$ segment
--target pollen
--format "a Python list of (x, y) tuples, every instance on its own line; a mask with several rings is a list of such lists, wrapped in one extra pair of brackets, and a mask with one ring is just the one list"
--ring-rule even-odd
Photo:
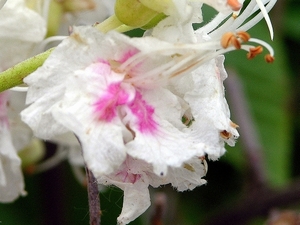
[(232, 137), (232, 134), (229, 132), (225, 130), (224, 129), (221, 133), (220, 131), (220, 136), (225, 139), (230, 139), (228, 138)]
[(244, 42), (248, 42), (250, 38), (250, 34), (244, 31), (239, 31), (238, 33), (237, 31), (237, 36)]
[(248, 59), (252, 59), (258, 55), (258, 54), (262, 53), (263, 49), (263, 47), (261, 46), (256, 46), (258, 47), (250, 48), (248, 54), (247, 52), (247, 57)]
[(227, 4), (230, 6), (233, 11), (237, 11), (241, 9), (242, 5), (238, 0), (227, 0)]
[(235, 34), (232, 32), (228, 32), (223, 35), (221, 39), (221, 46), (226, 49), (226, 48), (230, 46), (234, 46), (236, 49), (240, 49), (241, 47), (241, 43), (244, 42), (248, 42), (250, 38), (250, 36), (247, 32), (243, 31), (240, 31)]
[(234, 33), (230, 32), (228, 32), (224, 34), (221, 39), (221, 46), (226, 49), (226, 48), (230, 46), (233, 38), (235, 38), (235, 37)]
[(273, 63), (275, 59), (274, 56), (273, 56), (269, 54), (268, 53), (265, 57), (265, 61), (268, 63)]

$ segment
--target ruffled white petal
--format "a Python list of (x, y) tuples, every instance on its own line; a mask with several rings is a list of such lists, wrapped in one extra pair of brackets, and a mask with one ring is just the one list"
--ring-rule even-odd
[(12, 202), (21, 195), (25, 195), (23, 177), (21, 169), (21, 161), (17, 154), (15, 147), (13, 146), (11, 136), (9, 130), (9, 124), (7, 116), (7, 107), (8, 93), (4, 92), (0, 94), (0, 202)]
[(1, 123), (0, 132), (0, 202), (11, 202), (17, 199), (21, 195), (25, 195), (23, 176), (21, 168), (21, 161), (17, 154), (16, 149), (13, 147), (11, 137), (8, 130)]
[(181, 120), (183, 113), (181, 106), (177, 97), (168, 90), (158, 88), (154, 90), (148, 90), (143, 93), (144, 99), (155, 108), (155, 116), (154, 118), (158, 126), (157, 130), (150, 134), (140, 132), (136, 124), (131, 123), (131, 127), (135, 133), (135, 136), (134, 140), (126, 144), (127, 149), (127, 153), (133, 157), (141, 159), (153, 165), (154, 172), (159, 176), (166, 175), (168, 166), (173, 167), (179, 167), (185, 161), (196, 155), (200, 156), (204, 156), (204, 144), (200, 143), (195, 143), (195, 141), (191, 139), (188, 132), (186, 133), (182, 130), (186, 127), (182, 124)]

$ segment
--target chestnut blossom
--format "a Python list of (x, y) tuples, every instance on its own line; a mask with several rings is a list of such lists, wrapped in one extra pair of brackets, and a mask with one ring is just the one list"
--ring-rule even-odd
[[(117, 185), (125, 191), (125, 201), (123, 211), (119, 219), (119, 224), (125, 224), (140, 215), (149, 205), (149, 200), (147, 187), (151, 185), (155, 187), (169, 182), (180, 191), (193, 188), (204, 183), (201, 177), (205, 175), (203, 171), (202, 159), (207, 154), (209, 158), (216, 159), (225, 153), (224, 145), (225, 141), (232, 145), (238, 136), (236, 128), (230, 120), (222, 82), (226, 76), (222, 64), (222, 59), (210, 59), (210, 53), (205, 51), (206, 45), (198, 45), (203, 51), (194, 50), (194, 45), (175, 45), (152, 37), (132, 38), (113, 32), (102, 34), (92, 27), (74, 27), (73, 33), (58, 46), (39, 69), (23, 80), (29, 85), (27, 103), (31, 105), (22, 112), (22, 118), (33, 130), (36, 136), (45, 139), (50, 139), (70, 131), (74, 132), (82, 145), (84, 161), (100, 183)], [(128, 186), (140, 190), (146, 198), (132, 208), (130, 206), (137, 192), (130, 192)], [(122, 184), (117, 182), (121, 180), (120, 176), (131, 177), (126, 175), (128, 168), (136, 171), (134, 176)], [(195, 70), (200, 63), (205, 69)], [(189, 165), (190, 159), (196, 167)], [(141, 167), (143, 161), (147, 168)], [(191, 69), (196, 71), (190, 74)], [(202, 169), (196, 169), (199, 165)], [(179, 174), (183, 174), (179, 180)], [(188, 122), (184, 124), (183, 119)]]
[[(252, 0), (245, 10), (239, 11), (241, 4), (236, 1), (205, 1), (220, 11), (216, 18), (206, 25), (194, 32), (192, 28), (192, 22), (195, 18), (201, 20), (201, 13), (194, 13), (191, 5), (195, 2), (189, 1), (173, 1), (176, 10), (163, 11), (168, 16), (142, 38), (131, 38), (115, 32), (103, 34), (92, 27), (73, 27), (73, 33), (56, 48), (42, 66), (24, 80), (29, 86), (26, 103), (30, 105), (22, 113), (22, 118), (33, 130), (37, 137), (48, 140), (73, 131), (82, 146), (83, 157), (87, 167), (91, 170), (99, 183), (107, 185), (113, 184), (124, 190), (124, 202), (121, 214), (118, 219), (118, 224), (127, 224), (145, 211), (150, 204), (148, 185), (155, 187), (169, 183), (180, 191), (190, 190), (206, 182), (201, 178), (206, 175), (205, 157), (215, 160), (225, 153), (225, 143), (233, 146), (239, 135), (236, 129), (238, 126), (230, 120), (230, 114), (224, 94), (223, 82), (227, 75), (223, 65), (224, 58), (221, 54), (237, 49), (247, 50), (249, 59), (259, 53), (261, 48), (250, 43), (263, 45), (269, 50), (271, 59), (274, 53), (268, 44), (250, 37), (245, 31), (263, 17), (271, 27), (266, 13), (275, 1), (262, 1), (266, 7)], [(246, 19), (258, 10), (262, 11), (245, 23)], [(200, 8), (202, 3), (197, 1), (194, 8)]]

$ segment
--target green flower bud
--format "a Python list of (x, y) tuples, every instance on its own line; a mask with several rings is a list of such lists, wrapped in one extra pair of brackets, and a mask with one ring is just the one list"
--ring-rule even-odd
[(119, 20), (126, 25), (132, 27), (141, 27), (148, 24), (154, 17), (158, 15), (158, 12), (155, 11), (149, 8), (144, 5), (138, 0), (117, 0), (115, 6), (115, 14), (118, 19)]
[(144, 29), (146, 29), (144, 30), (150, 29), (157, 25), (159, 22), (167, 17), (164, 13), (160, 13), (158, 14), (148, 23), (141, 28)]
[(33, 139), (27, 147), (18, 152), (18, 154), (22, 161), (22, 167), (25, 168), (31, 165), (33, 165), (39, 161), (43, 158), (45, 154), (45, 149), (46, 151), (44, 144), (41, 140), (37, 139)]
[(169, 11), (170, 8), (174, 8), (174, 5), (172, 0), (140, 0), (141, 3), (145, 6), (155, 11), (160, 13), (162, 12), (166, 13), (165, 12)]

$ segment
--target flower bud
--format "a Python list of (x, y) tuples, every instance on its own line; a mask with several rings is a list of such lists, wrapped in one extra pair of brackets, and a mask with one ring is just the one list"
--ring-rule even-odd
[(171, 0), (140, 0), (141, 3), (147, 7), (155, 11), (160, 12), (164, 12), (164, 13), (175, 7), (173, 1)]
[(146, 30), (149, 29), (153, 28), (155, 26), (162, 20), (167, 17), (164, 13), (160, 13), (158, 14), (148, 23), (142, 27), (141, 28)]
[(115, 14), (118, 19), (123, 23), (128, 26), (135, 27), (141, 27), (148, 24), (158, 13), (142, 4), (139, 0), (117, 0), (115, 6)]
[(22, 167), (24, 168), (34, 164), (41, 160), (44, 157), (45, 153), (45, 147), (43, 143), (43, 142), (38, 139), (33, 139), (29, 145), (20, 151), (19, 150), (18, 154), (22, 161)]

